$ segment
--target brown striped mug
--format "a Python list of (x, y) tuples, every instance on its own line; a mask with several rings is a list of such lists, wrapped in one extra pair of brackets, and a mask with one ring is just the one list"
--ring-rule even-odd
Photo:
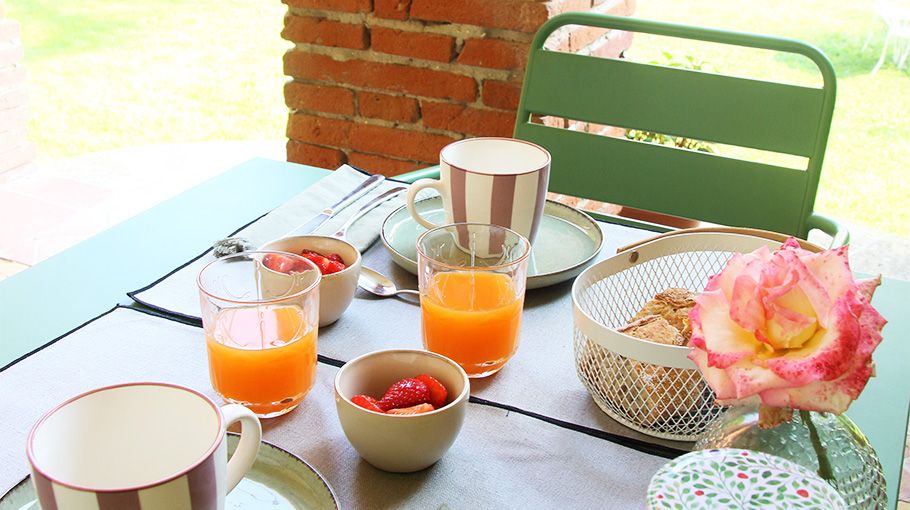
[[(237, 485), (255, 461), (261, 439), (261, 427), (257, 417), (250, 410), (235, 404), (218, 407), (211, 399), (192, 389), (165, 383), (129, 383), (92, 390), (67, 400), (44, 415), (35, 425), (28, 436), (27, 453), (32, 469), (32, 479), (42, 510), (223, 509), (226, 495)], [(231, 459), (227, 458), (226, 428), (237, 421), (242, 424), (242, 432), (238, 446)]]
[(440, 180), (422, 179), (415, 182), (408, 191), (407, 206), (412, 217), (420, 224), (429, 229), (439, 226), (423, 218), (415, 208), (415, 197), (421, 189), (432, 188), (440, 193), (444, 206), (446, 224), (465, 223), (492, 224), (508, 228), (520, 234), (533, 243), (545, 205), (551, 157), (547, 150), (533, 143), (509, 138), (478, 137), (461, 140), (448, 145), (440, 151)]

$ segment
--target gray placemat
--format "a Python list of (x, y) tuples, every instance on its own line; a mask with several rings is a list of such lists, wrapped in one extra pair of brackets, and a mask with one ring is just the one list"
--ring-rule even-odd
[[(265, 439), (305, 459), (325, 476), (345, 508), (642, 508), (649, 479), (666, 460), (519, 414), (483, 405), (470, 404), (463, 431), (443, 460), (425, 471), (406, 475), (383, 473), (361, 460), (343, 435), (336, 415), (332, 386), (336, 368), (320, 362), (315, 386), (300, 407), (288, 415), (263, 422)], [(131, 381), (165, 381), (188, 386), (216, 398), (209, 383), (204, 342), (200, 329), (125, 308), (118, 308), (0, 372), (0, 425), (5, 434), (0, 446), (0, 493), (5, 493), (29, 472), (24, 452), (26, 436), (33, 423), (47, 410), (66, 398), (96, 387)]]

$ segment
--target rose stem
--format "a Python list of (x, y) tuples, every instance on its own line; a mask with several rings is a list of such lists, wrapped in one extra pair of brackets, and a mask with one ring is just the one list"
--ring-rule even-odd
[(800, 410), (800, 414), (803, 421), (807, 426), (811, 442), (816, 454), (819, 466), (818, 471), (819, 476), (825, 480), (832, 483), (835, 481), (830, 463), (825, 449), (822, 445), (816, 428), (809, 411)]

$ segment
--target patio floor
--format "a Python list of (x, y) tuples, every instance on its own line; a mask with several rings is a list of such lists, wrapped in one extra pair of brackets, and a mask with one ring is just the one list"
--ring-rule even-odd
[[(4, 279), (244, 161), (257, 156), (280, 160), (285, 160), (285, 141), (231, 141), (157, 145), (101, 152), (63, 160), (39, 162), (0, 175), (0, 280)], [(852, 267), (857, 271), (910, 281), (910, 239), (850, 224), (852, 241), (850, 255)], [(899, 510), (910, 510), (910, 463), (905, 462)], [(904, 457), (910, 456), (909, 442)]]

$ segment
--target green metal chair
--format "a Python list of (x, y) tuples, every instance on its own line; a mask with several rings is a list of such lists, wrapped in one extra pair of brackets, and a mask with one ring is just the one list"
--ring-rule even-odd
[[(552, 153), (550, 191), (719, 224), (763, 229), (804, 237), (814, 228), (833, 236), (833, 246), (845, 244), (849, 238), (847, 230), (835, 220), (813, 212), (813, 208), (835, 101), (836, 80), (832, 64), (818, 49), (801, 41), (588, 13), (567, 13), (552, 18), (541, 27), (532, 42), (515, 127), (514, 137), (538, 143)], [(584, 25), (805, 55), (817, 66), (824, 84), (819, 88), (777, 83), (676, 68), (545, 50), (544, 42), (555, 30), (567, 25)], [(539, 116), (551, 116), (591, 123), (634, 129), (809, 158), (806, 170), (744, 160), (728, 156), (547, 126), (533, 120)], [(429, 169), (407, 177), (423, 177), (433, 172)]]

